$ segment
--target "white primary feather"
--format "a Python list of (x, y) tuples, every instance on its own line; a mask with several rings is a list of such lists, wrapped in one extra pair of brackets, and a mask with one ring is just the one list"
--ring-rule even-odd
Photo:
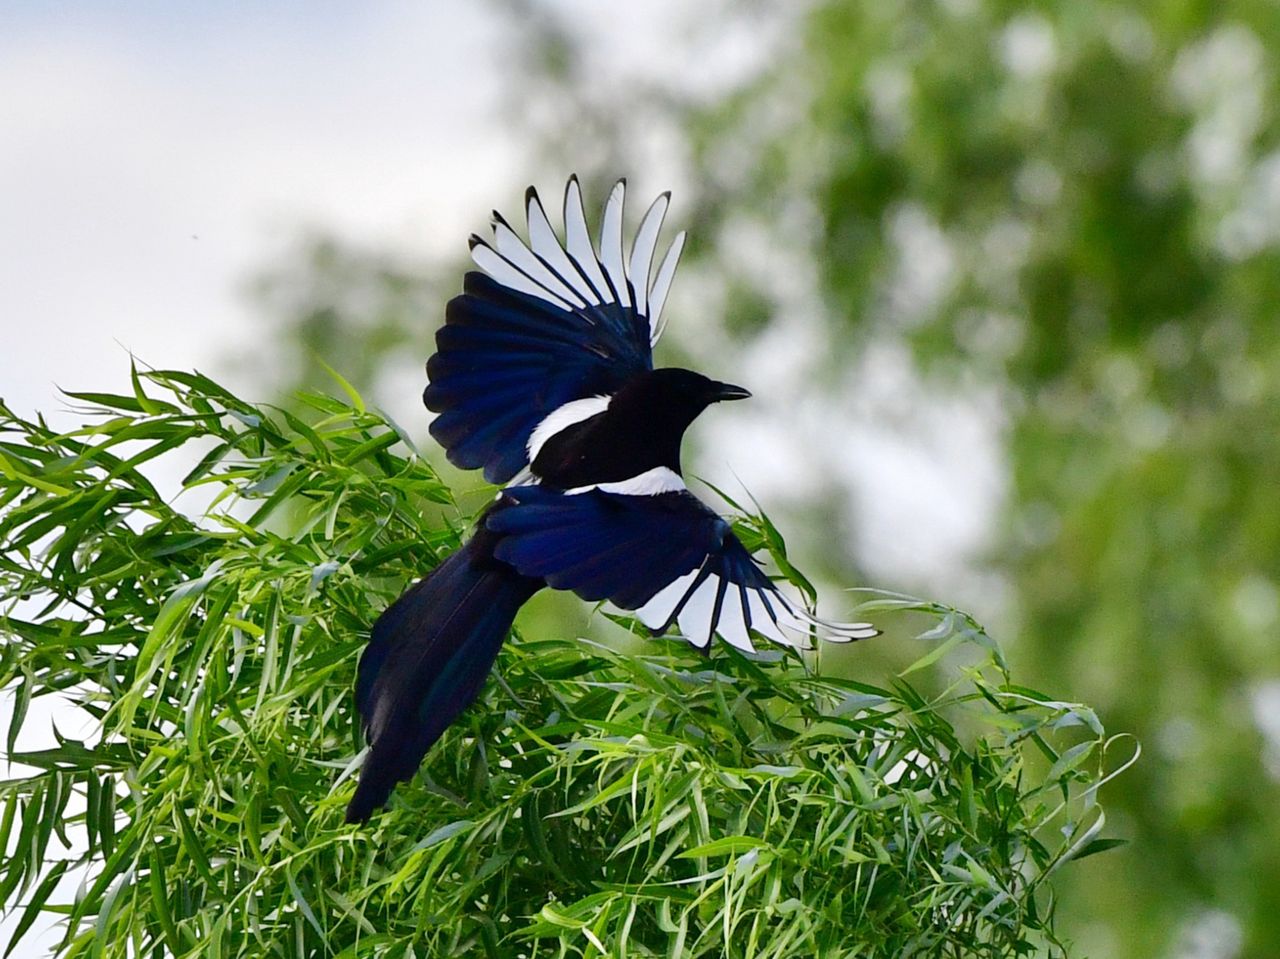
[(720, 579), (713, 574), (708, 576), (686, 600), (677, 616), (680, 632), (693, 644), (699, 648), (707, 648), (713, 631), (713, 619), (715, 599), (720, 585)]
[(795, 615), (806, 624), (806, 628), (815, 627), (826, 641), (835, 642), (850, 642), (879, 635), (880, 631), (871, 624), (864, 622), (844, 622), (827, 620), (810, 613), (802, 608), (792, 608)]
[(526, 446), (529, 462), (533, 461), (547, 441), (569, 426), (587, 419), (608, 409), (611, 397), (600, 395), (571, 401), (557, 408), (540, 421), (531, 434)]
[(677, 607), (701, 569), (695, 569), (674, 580), (656, 594), (643, 606), (636, 611), (637, 616), (648, 628), (656, 630), (661, 629), (669, 623)]
[(564, 203), (564, 218), (566, 230), (566, 250), (590, 285), (594, 288), (602, 302), (613, 302), (613, 296), (602, 272), (587, 227), (580, 186), (576, 177), (571, 177), (566, 187)]
[(748, 652), (756, 651), (750, 637), (751, 630), (776, 643), (799, 649), (812, 649), (810, 639), (816, 635), (828, 641), (845, 642), (876, 635), (879, 631), (867, 623), (831, 623), (813, 616), (775, 589), (746, 588), (732, 583), (726, 585), (717, 621), (711, 622), (721, 579), (713, 573), (691, 592), (693, 585), (701, 571), (700, 567), (669, 583), (634, 614), (650, 629), (658, 630), (668, 625), (674, 612), (681, 632), (695, 647), (706, 648), (712, 634), (717, 633), (731, 645)]
[(472, 256), (479, 267), (500, 283), (564, 309), (591, 317), (586, 307), (615, 302), (648, 318), (650, 346), (657, 343), (665, 325), (661, 317), (685, 240), (685, 232), (678, 233), (654, 272), (654, 260), (659, 235), (671, 201), (669, 191), (658, 196), (646, 211), (633, 240), (629, 258), (624, 253), (623, 223), (626, 180), (619, 180), (612, 189), (604, 207), (597, 254), (588, 229), (579, 182), (575, 175), (568, 180), (564, 200), (565, 241), (561, 244), (533, 187), (526, 195), (527, 244), (496, 211), (493, 218), (494, 244), (473, 237)]
[(500, 254), (525, 274), (558, 297), (579, 307), (585, 306), (586, 302), (579, 294), (568, 286), (529, 249), (509, 225), (494, 212), (493, 228), (497, 250)]
[(730, 645), (747, 652), (754, 652), (755, 648), (751, 641), (745, 619), (743, 604), (745, 599), (745, 592), (741, 587), (730, 584), (726, 590), (716, 628), (719, 633)]
[(796, 605), (790, 598), (779, 592), (775, 592), (771, 598), (778, 623), (784, 628), (809, 636), (816, 634), (826, 641), (841, 643), (872, 637), (879, 634), (879, 630), (868, 623), (850, 623), (831, 621), (819, 617)]
[(636, 312), (647, 316), (647, 298), (653, 254), (656, 246), (658, 236), (669, 204), (670, 196), (669, 192), (660, 195), (654, 200), (642, 220), (633, 243), (628, 269), (636, 299)]
[(651, 345), (656, 344), (665, 328), (665, 323), (660, 319), (672, 282), (677, 264), (684, 244), (686, 234), (682, 230), (674, 239), (659, 268), (653, 284), (648, 293), (648, 303)]
[(533, 280), (482, 240), (474, 238), (471, 252), (472, 259), (485, 272), (496, 281), (510, 288), (544, 300), (564, 310), (572, 310), (570, 304)]
[(799, 643), (785, 634), (775, 619), (776, 613), (770, 611), (771, 607), (776, 610), (777, 605), (773, 600), (778, 594), (774, 593), (767, 598), (770, 605), (766, 605), (766, 598), (761, 590), (746, 590), (748, 608), (751, 618), (751, 628), (772, 641), (785, 645), (807, 649), (807, 644)]
[(605, 205), (601, 230), (601, 262), (612, 285), (618, 302), (628, 308), (631, 304), (623, 258), (623, 241), (622, 232), (625, 189), (625, 180), (619, 180), (613, 188)]
[(536, 192), (531, 188), (527, 196), (526, 211), (531, 246), (533, 253), (547, 263), (587, 303), (595, 305), (601, 301), (599, 295), (559, 242)]

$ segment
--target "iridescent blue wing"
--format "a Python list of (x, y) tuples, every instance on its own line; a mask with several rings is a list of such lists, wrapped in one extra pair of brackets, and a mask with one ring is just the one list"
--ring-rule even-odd
[(572, 590), (588, 601), (607, 599), (623, 609), (634, 610), (644, 624), (659, 634), (675, 623), (690, 642), (705, 650), (714, 632), (739, 649), (752, 650), (751, 631), (786, 645), (805, 646), (812, 635), (843, 642), (875, 635), (877, 630), (865, 623), (844, 624), (819, 621), (777, 588), (722, 519), (686, 490), (647, 495), (628, 495), (595, 490), (567, 495), (533, 485), (505, 489), (500, 505), (489, 514), (485, 527), (500, 536), (494, 555), (527, 576), (543, 578), (553, 588)]
[(528, 244), (495, 212), (493, 243), (472, 237), (472, 257), (484, 272), (467, 273), (463, 293), (448, 304), (445, 325), (437, 332), (437, 351), (426, 365), (430, 383), (423, 395), (427, 408), (440, 414), (429, 428), (452, 462), (463, 468), (482, 468), (489, 482), (507, 482), (528, 462), (528, 441), (537, 425), (567, 402), (611, 394), (634, 376), (652, 368), (651, 347), (661, 333), (660, 318), (685, 236), (678, 234), (651, 280), (653, 256), (670, 195), (662, 194), (645, 213), (628, 257), (623, 254), (622, 219), (625, 182), (619, 180), (606, 203), (598, 253), (590, 241), (576, 177), (570, 179), (564, 198), (565, 241), (558, 239), (533, 188), (527, 194)]

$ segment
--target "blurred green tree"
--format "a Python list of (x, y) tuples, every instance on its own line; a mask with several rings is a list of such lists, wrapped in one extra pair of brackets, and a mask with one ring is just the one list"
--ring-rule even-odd
[[(1108, 917), (1105, 951), (1125, 955), (1164, 955), (1204, 917), (1222, 909), (1239, 925), (1241, 956), (1271, 955), (1280, 937), (1280, 884), (1259, 878), (1280, 876), (1277, 769), (1262, 762), (1266, 746), (1255, 715), (1280, 671), (1277, 612), (1280, 548), (1276, 477), (1280, 475), (1280, 206), (1280, 156), (1275, 115), (1280, 12), (1272, 3), (1160, 4), (1147, 8), (1075, 2), (1041, 5), (1031, 14), (1011, 4), (820, 6), (808, 25), (806, 66), (816, 91), (808, 118), (827, 145), (813, 199), (823, 221), (815, 252), (834, 325), (867, 338), (890, 326), (912, 343), (922, 364), (945, 375), (963, 364), (1006, 379), (1011, 393), (1008, 452), (1013, 485), (998, 563), (1015, 587), (1019, 664), (1045, 680), (1066, 681), (1157, 748), (1114, 796), (1130, 821), (1134, 844), (1071, 893), (1078, 914)], [(902, 218), (941, 241), (951, 269), (930, 307), (904, 317), (882, 306), (886, 265), (914, 255)]]

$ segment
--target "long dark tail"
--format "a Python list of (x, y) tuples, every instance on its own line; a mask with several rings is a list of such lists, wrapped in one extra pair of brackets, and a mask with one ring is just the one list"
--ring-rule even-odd
[(363, 822), (387, 801), (396, 784), (412, 777), (428, 750), (451, 723), (478, 696), (517, 611), (544, 583), (521, 575), (511, 567), (492, 558), (493, 536), (482, 527), (471, 540), (395, 601), (377, 620), (359, 666), (356, 694), (366, 736), (372, 746), (361, 770), (358, 787), (346, 811), (346, 822)]

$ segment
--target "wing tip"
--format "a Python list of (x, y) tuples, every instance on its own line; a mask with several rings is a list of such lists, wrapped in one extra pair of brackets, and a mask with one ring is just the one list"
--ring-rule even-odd
[(621, 175), (612, 186), (606, 199), (606, 209), (616, 203), (621, 204), (625, 202), (625, 194), (627, 187), (627, 178)]
[(852, 628), (841, 629), (842, 638), (830, 640), (837, 642), (851, 643), (873, 638), (883, 635), (883, 631), (867, 623), (859, 623), (855, 624), (838, 624)]
[(576, 173), (571, 173), (566, 182), (563, 205), (566, 217), (571, 203), (576, 203), (577, 210), (582, 213), (585, 220), (585, 212), (582, 208), (582, 191), (580, 181)]

